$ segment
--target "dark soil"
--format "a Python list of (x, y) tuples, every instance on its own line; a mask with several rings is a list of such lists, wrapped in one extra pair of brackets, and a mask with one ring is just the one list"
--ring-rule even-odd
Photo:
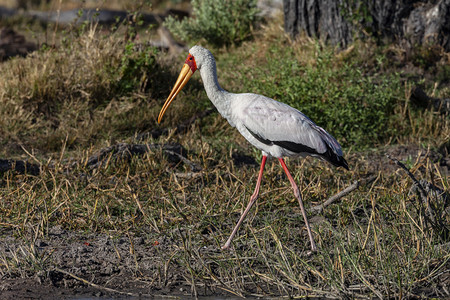
[(9, 236), (0, 239), (0, 252), (7, 257), (16, 255), (20, 257), (36, 255), (38, 264), (24, 269), (37, 269), (21, 274), (12, 274), (1, 280), (0, 287), (1, 299), (60, 299), (64, 298), (129, 297), (147, 296), (155, 297), (168, 295), (191, 296), (191, 290), (185, 279), (181, 276), (182, 272), (171, 265), (164, 271), (165, 261), (161, 261), (164, 252), (170, 254), (177, 242), (166, 238), (154, 239), (140, 237), (124, 236), (114, 237), (103, 234), (84, 234), (80, 232), (66, 231), (60, 226), (56, 226), (50, 229), (45, 239), (38, 239), (34, 242)]

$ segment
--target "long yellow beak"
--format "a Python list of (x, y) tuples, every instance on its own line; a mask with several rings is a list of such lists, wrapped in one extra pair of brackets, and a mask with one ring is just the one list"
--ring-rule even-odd
[(163, 116), (167, 109), (178, 94), (185, 85), (186, 85), (193, 73), (191, 69), (188, 64), (184, 64), (182, 69), (176, 82), (171, 92), (163, 106), (159, 114), (158, 121), (158, 123), (160, 123)]

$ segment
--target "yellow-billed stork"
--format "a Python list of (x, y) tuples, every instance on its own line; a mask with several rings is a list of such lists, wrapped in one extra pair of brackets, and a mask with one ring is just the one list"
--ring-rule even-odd
[(305, 222), (311, 244), (311, 249), (315, 251), (316, 247), (304, 207), (299, 189), (284, 162), (283, 157), (302, 156), (313, 156), (329, 162), (335, 166), (348, 169), (348, 165), (343, 156), (341, 147), (334, 137), (322, 128), (318, 126), (300, 111), (285, 104), (261, 95), (250, 93), (237, 94), (228, 92), (221, 88), (218, 82), (215, 59), (209, 50), (199, 46), (194, 46), (189, 50), (189, 54), (178, 78), (168, 98), (161, 109), (158, 119), (158, 124), (169, 106), (196, 70), (199, 70), (207, 95), (222, 116), (227, 119), (231, 126), (235, 127), (251, 144), (262, 151), (262, 161), (255, 189), (247, 206), (222, 249), (229, 248), (232, 240), (241, 224), (258, 197), (264, 167), (268, 156), (278, 158), (292, 186), (295, 196), (298, 200)]

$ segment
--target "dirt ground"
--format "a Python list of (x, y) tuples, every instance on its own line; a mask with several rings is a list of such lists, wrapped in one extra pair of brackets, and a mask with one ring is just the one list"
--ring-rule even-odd
[[(113, 237), (102, 234), (90, 234), (86, 235), (79, 232), (67, 231), (58, 226), (49, 229), (49, 233), (45, 240), (37, 239), (34, 243), (34, 249), (30, 249), (29, 244), (12, 236), (0, 239), (0, 253), (27, 256), (34, 252), (45, 263), (46, 258), (51, 260), (52, 270), (47, 272), (39, 271), (33, 274), (20, 274), (23, 278), (2, 278), (0, 285), (1, 299), (46, 299), (111, 297), (118, 298), (143, 295), (141, 296), (163, 297), (168, 295), (191, 296), (191, 291), (184, 278), (177, 276), (181, 273), (173, 268), (166, 270), (165, 278), (160, 274), (165, 262), (160, 260), (161, 252), (170, 252), (177, 242), (161, 238), (152, 239), (141, 237)], [(114, 290), (107, 289), (114, 286)]]

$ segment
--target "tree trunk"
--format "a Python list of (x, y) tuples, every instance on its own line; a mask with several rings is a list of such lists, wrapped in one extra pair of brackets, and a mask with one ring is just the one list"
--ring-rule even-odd
[(370, 35), (381, 41), (395, 41), (410, 47), (427, 43), (441, 45), (446, 51), (450, 51), (450, 0), (432, 0), (428, 1), (410, 0), (323, 0), (319, 1), (313, 0), (283, 0), (285, 20), (285, 30), (294, 37), (303, 32), (309, 36), (317, 37), (334, 45), (345, 47), (355, 39)]

